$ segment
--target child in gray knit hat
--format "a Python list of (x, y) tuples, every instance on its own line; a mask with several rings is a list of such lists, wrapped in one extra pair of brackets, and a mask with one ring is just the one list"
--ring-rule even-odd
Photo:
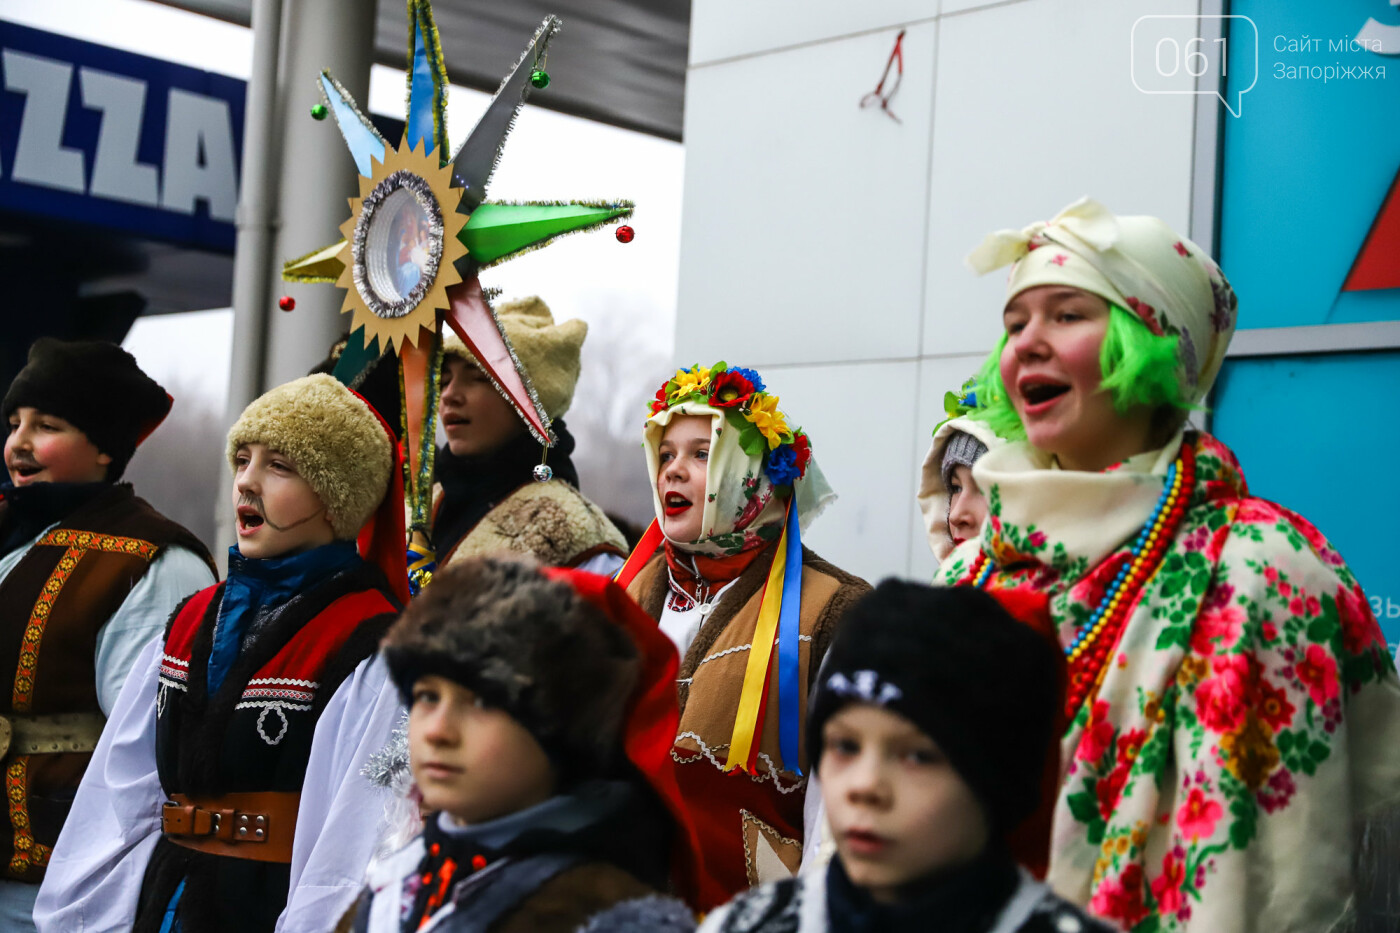
[(953, 434), (944, 450), (940, 471), (948, 494), (948, 506), (946, 514), (948, 533), (955, 547), (976, 534), (987, 515), (987, 503), (972, 474), (972, 468), (978, 458), (987, 452), (988, 447), (971, 434), (961, 431)]
[(946, 559), (959, 544), (977, 537), (986, 518), (988, 509), (987, 499), (973, 477), (973, 466), (988, 449), (1003, 443), (985, 423), (963, 416), (942, 423), (935, 432), (932, 445), (923, 465), (917, 500), (924, 519), (931, 550), (940, 562)]

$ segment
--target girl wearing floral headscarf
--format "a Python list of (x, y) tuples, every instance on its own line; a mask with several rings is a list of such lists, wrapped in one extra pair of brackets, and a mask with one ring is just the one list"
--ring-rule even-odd
[(722, 363), (680, 371), (659, 390), (645, 427), (645, 447), (657, 518), (617, 578), (678, 646), (682, 659), (678, 679), (682, 718), (672, 752), (683, 797), (694, 810), (710, 872), (730, 893), (795, 872), (801, 860), (807, 759), (801, 736), (808, 690), (841, 612), (870, 587), (801, 547), (801, 533), (834, 496), (814, 458), (807, 434), (788, 421), (756, 372)]
[(1085, 198), (1048, 223), (991, 235), (968, 261), (980, 273), (1011, 264), (1002, 339), (979, 375), (977, 417), (1014, 442), (988, 452), (973, 469), (991, 504), (982, 536), (958, 548), (939, 570), (942, 583), (1039, 590), (1046, 595), (1070, 666), (1069, 726), (1061, 752), (1067, 765), (1055, 813), (1048, 879), (1057, 892), (1132, 931), (1325, 931), (1342, 910), (1353, 887), (1350, 865), (1355, 817), (1400, 792), (1400, 685), (1369, 603), (1341, 557), (1310, 523), (1281, 506), (1250, 496), (1236, 458), (1219, 440), (1185, 426), (1185, 413), (1201, 404), (1223, 360), (1235, 323), (1236, 297), (1215, 263), (1156, 217), (1117, 217)]

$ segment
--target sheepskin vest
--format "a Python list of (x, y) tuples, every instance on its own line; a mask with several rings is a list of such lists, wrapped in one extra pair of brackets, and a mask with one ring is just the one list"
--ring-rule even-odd
[[(124, 483), (101, 491), (43, 535), (0, 582), (0, 671), (12, 671), (10, 688), (0, 691), (0, 715), (44, 715), (58, 713), (100, 713), (96, 689), (95, 655), (98, 633), (161, 552), (174, 543), (212, 563), (204, 545), (187, 530), (159, 514)], [(0, 853), (6, 879), (39, 883), (91, 754), (90, 752), (4, 756), (5, 805), (0, 821)]]
[[(165, 795), (215, 796), (232, 793), (301, 791), (317, 719), (338, 686), (373, 651), (398, 610), (383, 574), (374, 565), (365, 564), (312, 587), (273, 610), (251, 643), (244, 647), (213, 696), (208, 693), (208, 665), (224, 584), (209, 588), (193, 596), (176, 614), (167, 633), (160, 669), (157, 702), (156, 763)], [(224, 931), (271, 931), (288, 897), (289, 865), (196, 852), (161, 838), (147, 868), (134, 930), (157, 931), (179, 884), (185, 884), (177, 910), (185, 933)]]
[[(531, 554), (544, 565), (564, 567), (576, 566), (598, 554), (609, 553), (625, 558), (627, 543), (621, 533), (598, 507), (568, 483), (556, 479), (543, 483), (531, 481), (519, 487), (490, 511), (460, 540), (437, 558), (442, 567), (467, 558), (510, 552)], [(441, 490), (439, 486), (437, 504), (441, 504)]]
[[(759, 869), (782, 867), (794, 874), (801, 860), (803, 837), (803, 806), (808, 769), (804, 738), (800, 751), (800, 775), (781, 756), (777, 717), (766, 717), (761, 724), (758, 747), (759, 773), (753, 776), (740, 770), (723, 772), (763, 593), (776, 548), (769, 546), (745, 569), (700, 629), (680, 665), (678, 683), (681, 717), (672, 755), (683, 800), (690, 807), (711, 874), (733, 894), (774, 878)], [(799, 659), (802, 714), (805, 721), (808, 690), (832, 637), (835, 624), (848, 606), (871, 588), (866, 582), (839, 569), (803, 548)], [(659, 619), (670, 586), (664, 557), (660, 552), (639, 573), (627, 590), (650, 615)], [(777, 676), (771, 676), (767, 709), (778, 709)]]

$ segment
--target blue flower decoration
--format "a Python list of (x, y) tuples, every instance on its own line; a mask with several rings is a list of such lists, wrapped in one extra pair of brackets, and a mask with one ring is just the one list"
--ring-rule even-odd
[(773, 450), (766, 456), (764, 464), (764, 471), (772, 484), (776, 486), (783, 486), (792, 484), (800, 475), (796, 462), (796, 451), (791, 445), (785, 444)]
[(732, 367), (728, 371), (742, 376), (752, 383), (755, 387), (755, 391), (765, 391), (766, 387), (760, 376), (754, 370), (741, 367)]

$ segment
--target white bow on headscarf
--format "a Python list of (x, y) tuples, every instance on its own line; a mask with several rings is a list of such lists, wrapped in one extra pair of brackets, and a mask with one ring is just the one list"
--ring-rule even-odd
[(1033, 223), (1019, 231), (1006, 229), (989, 234), (967, 258), (966, 263), (975, 274), (982, 275), (1017, 261), (1029, 253), (1036, 238), (1048, 239), (1076, 250), (1081, 246), (1098, 253), (1116, 245), (1120, 235), (1118, 218), (1097, 201), (1087, 197), (1082, 197), (1064, 209), (1050, 221)]

